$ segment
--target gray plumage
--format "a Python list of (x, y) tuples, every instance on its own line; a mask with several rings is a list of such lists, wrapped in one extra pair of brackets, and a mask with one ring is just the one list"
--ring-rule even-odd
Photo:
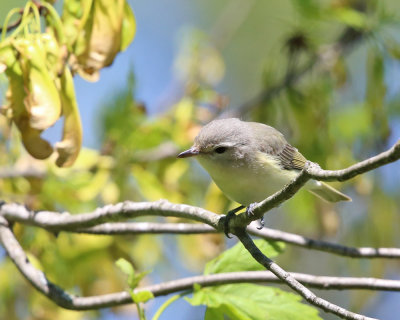
[(204, 126), (198, 135), (195, 139), (195, 145), (200, 146), (205, 151), (212, 151), (215, 147), (220, 146), (234, 147), (242, 146), (254, 153), (254, 150), (260, 151), (269, 155), (276, 157), (279, 161), (282, 168), (287, 170), (291, 170), (295, 169), (300, 170), (304, 167), (306, 160), (302, 154), (287, 142), (282, 133), (270, 126), (261, 123), (253, 122), (245, 122), (235, 118), (215, 120)]
[[(296, 148), (290, 145), (279, 131), (267, 125), (254, 122), (245, 122), (235, 118), (215, 120), (203, 127), (195, 139), (193, 146), (189, 149), (179, 154), (181, 158), (196, 156), (201, 165), (205, 168), (222, 191), (231, 199), (245, 205), (262, 200), (281, 189), (296, 177), (307, 161)], [(342, 201), (350, 201), (350, 198), (328, 185), (318, 181), (310, 180), (305, 186), (311, 192), (327, 201), (333, 202)]]

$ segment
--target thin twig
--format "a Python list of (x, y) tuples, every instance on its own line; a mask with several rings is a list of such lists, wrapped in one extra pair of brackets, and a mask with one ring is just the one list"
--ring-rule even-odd
[(306, 301), (315, 306), (322, 309), (327, 312), (335, 314), (340, 317), (345, 319), (360, 320), (368, 320), (373, 319), (352, 312), (318, 297), (312, 292), (298, 281), (290, 274), (283, 269), (273, 261), (264, 255), (258, 248), (244, 229), (240, 230), (236, 228), (233, 232), (238, 238), (253, 257), (257, 261), (296, 292), (302, 296)]
[(269, 101), (274, 98), (284, 90), (293, 86), (307, 74), (320, 65), (325, 65), (331, 60), (336, 59), (341, 55), (348, 54), (359, 44), (366, 34), (363, 30), (356, 30), (348, 26), (340, 35), (335, 43), (331, 45), (322, 47), (317, 53), (310, 56), (309, 61), (299, 68), (293, 70), (283, 78), (281, 82), (266, 88), (257, 95), (237, 108), (224, 111), (220, 116), (222, 118), (226, 117), (241, 116), (245, 115), (256, 106)]
[[(400, 248), (351, 247), (326, 241), (313, 239), (299, 235), (265, 227), (261, 230), (251, 225), (246, 228), (249, 233), (258, 237), (268, 240), (280, 241), (300, 247), (335, 254), (341, 256), (356, 258), (381, 258), (400, 259)], [(114, 223), (107, 223), (88, 228), (76, 229), (69, 229), (68, 232), (104, 235), (127, 235), (150, 234), (175, 234), (186, 235), (215, 233), (222, 232), (204, 224), (182, 223), (130, 222), (118, 222)], [(64, 231), (62, 228), (56, 231)]]
[(379, 154), (366, 160), (357, 163), (345, 169), (339, 170), (323, 170), (317, 166), (310, 167), (307, 171), (310, 176), (311, 177), (317, 180), (324, 181), (343, 181), (348, 180), (356, 176), (372, 170), (387, 164), (393, 162), (397, 161), (400, 157), (400, 138), (390, 149)]
[(247, 231), (253, 235), (269, 240), (281, 241), (290, 244), (308, 249), (317, 250), (328, 253), (355, 258), (387, 258), (396, 259), (400, 258), (400, 248), (383, 248), (361, 247), (350, 247), (326, 241), (313, 239), (279, 230), (267, 228), (264, 228), (260, 230), (253, 226), (249, 226)]

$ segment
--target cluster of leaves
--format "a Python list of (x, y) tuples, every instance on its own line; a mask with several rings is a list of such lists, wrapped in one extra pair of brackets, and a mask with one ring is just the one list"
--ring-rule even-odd
[[(81, 121), (75, 95), (72, 73), (78, 72), (87, 79), (96, 80), (100, 69), (111, 64), (117, 53), (125, 49), (132, 40), (135, 32), (135, 22), (132, 11), (125, 0), (114, 1), (100, 0), (74, 1), (68, 0), (64, 2), (62, 20), (51, 4), (28, 1), (24, 9), (12, 9), (5, 20), (0, 43), (0, 72), (5, 72), (9, 84), (6, 96), (7, 100), (1, 110), (17, 127), (21, 134), (23, 144), (30, 155), (38, 159), (45, 159), (55, 152), (57, 166), (62, 167), (72, 166), (81, 149), (82, 137)], [(53, 146), (40, 136), (42, 132), (52, 126), (61, 116), (65, 116), (62, 140)], [(16, 29), (7, 35), (8, 24), (18, 13), (20, 17), (20, 22)], [(42, 26), (41, 14), (45, 16), (45, 26)]]

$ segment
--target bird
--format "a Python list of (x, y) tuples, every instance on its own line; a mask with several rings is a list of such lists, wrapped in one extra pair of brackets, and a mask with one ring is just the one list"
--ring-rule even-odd
[[(180, 153), (177, 158), (195, 157), (203, 168), (207, 171), (215, 183), (228, 198), (242, 205), (238, 208), (248, 208), (280, 190), (298, 176), (308, 160), (297, 149), (288, 143), (283, 134), (274, 128), (263, 123), (243, 121), (237, 118), (215, 119), (203, 127), (195, 138), (192, 146), (187, 150)], [(318, 197), (328, 202), (351, 201), (351, 198), (325, 183), (315, 180), (311, 180), (306, 183), (305, 188)]]

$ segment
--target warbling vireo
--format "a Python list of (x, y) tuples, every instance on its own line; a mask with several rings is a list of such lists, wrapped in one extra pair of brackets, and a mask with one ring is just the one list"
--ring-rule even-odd
[[(193, 146), (189, 149), (179, 154), (178, 158), (182, 158), (195, 156), (203, 167), (208, 171), (214, 181), (227, 197), (245, 206), (261, 201), (281, 189), (299, 174), (307, 160), (297, 149), (289, 144), (281, 133), (274, 128), (261, 123), (251, 122), (245, 122), (235, 118), (215, 120), (204, 126), (196, 137)], [(328, 185), (319, 181), (311, 180), (305, 185), (308, 190), (317, 196), (329, 202), (351, 201), (351, 198)]]

